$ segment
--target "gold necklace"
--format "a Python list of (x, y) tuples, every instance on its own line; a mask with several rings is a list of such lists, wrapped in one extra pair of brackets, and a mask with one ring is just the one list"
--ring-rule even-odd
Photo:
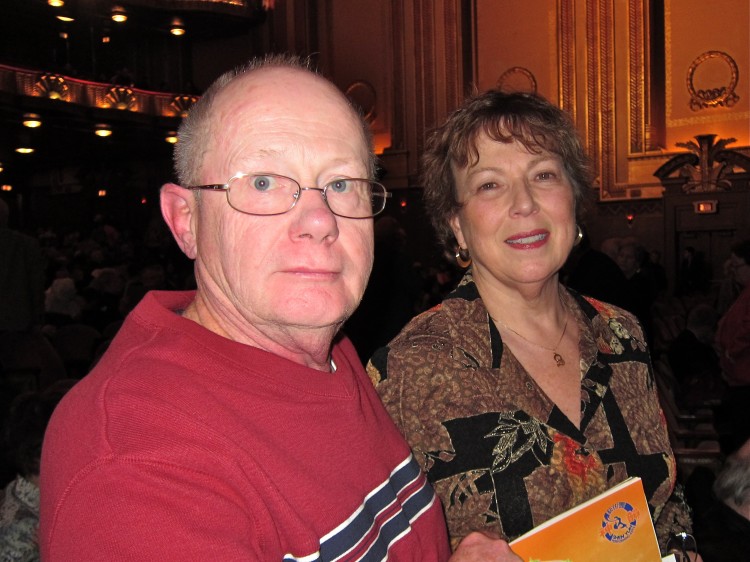
[(502, 322), (490, 316), (492, 320), (504, 328), (513, 333), (525, 341), (533, 345), (549, 351), (553, 352), (553, 358), (558, 368), (565, 365), (565, 361), (561, 354), (556, 351), (563, 339), (568, 325), (569, 316), (566, 312), (566, 317), (563, 329), (560, 337), (556, 345), (552, 348), (547, 347), (532, 341), (525, 337)]

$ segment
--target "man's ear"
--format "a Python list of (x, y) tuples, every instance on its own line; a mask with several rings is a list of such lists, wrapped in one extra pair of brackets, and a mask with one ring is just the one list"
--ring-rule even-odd
[(195, 260), (197, 253), (195, 230), (195, 222), (197, 210), (195, 197), (192, 191), (183, 188), (173, 183), (167, 183), (161, 188), (160, 201), (162, 214), (179, 247), (188, 258)]

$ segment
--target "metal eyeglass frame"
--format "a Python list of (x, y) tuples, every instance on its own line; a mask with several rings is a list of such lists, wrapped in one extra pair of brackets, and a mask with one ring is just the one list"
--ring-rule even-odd
[[(240, 172), (231, 177), (225, 184), (210, 184), (184, 187), (185, 189), (194, 190), (223, 191), (226, 193), (227, 203), (235, 210), (241, 213), (253, 216), (276, 216), (285, 214), (293, 209), (301, 197), (303, 191), (315, 190), (320, 192), (327, 207), (335, 216), (352, 219), (365, 219), (372, 218), (380, 214), (385, 208), (387, 200), (393, 195), (386, 190), (385, 186), (376, 181), (364, 178), (351, 178), (347, 177), (334, 179), (322, 187), (304, 187), (297, 181), (290, 177), (272, 173), (248, 173)], [(286, 210), (275, 213), (253, 213), (238, 208), (233, 205), (230, 198), (231, 185), (233, 181), (250, 176), (268, 176), (291, 181), (297, 186), (297, 190), (290, 205)], [(327, 188), (339, 181), (363, 181), (375, 186), (382, 188), (382, 208), (376, 212), (363, 217), (353, 217), (338, 213), (332, 209), (327, 198)]]

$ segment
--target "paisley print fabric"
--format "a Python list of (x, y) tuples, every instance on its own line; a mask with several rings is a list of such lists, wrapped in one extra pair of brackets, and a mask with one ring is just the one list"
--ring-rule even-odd
[(663, 549), (670, 533), (690, 529), (690, 515), (676, 483), (675, 464), (655, 385), (649, 355), (640, 326), (631, 314), (604, 303), (563, 290), (565, 305), (580, 328), (581, 424), (578, 428), (555, 406), (503, 343), (480, 298), (469, 273), (457, 288), (441, 305), (413, 319), (388, 346), (377, 351), (368, 365), (368, 372), (386, 406), (442, 500), (453, 545), (473, 530), (489, 530), (511, 540), (563, 511), (590, 498), (630, 476), (641, 476)]

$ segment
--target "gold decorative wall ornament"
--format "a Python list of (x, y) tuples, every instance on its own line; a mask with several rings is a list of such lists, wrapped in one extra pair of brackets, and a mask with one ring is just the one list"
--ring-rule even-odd
[(537, 82), (533, 74), (526, 68), (517, 66), (506, 70), (498, 79), (496, 84), (498, 89), (508, 92), (522, 92), (537, 93)]
[(676, 144), (676, 146), (687, 149), (691, 151), (676, 155), (660, 167), (654, 174), (666, 186), (673, 183), (681, 185), (682, 192), (687, 193), (713, 192), (730, 190), (732, 186), (731, 175), (735, 173), (735, 168), (739, 168), (746, 173), (750, 172), (750, 158), (739, 152), (725, 147), (737, 140), (735, 138), (721, 139), (715, 141), (717, 134), (705, 134), (694, 137), (698, 143), (691, 141)]
[[(708, 108), (713, 108), (722, 106), (733, 107), (740, 98), (735, 92), (739, 77), (738, 66), (731, 56), (721, 51), (709, 51), (702, 54), (692, 62), (688, 70), (687, 79), (687, 86), (690, 97), (690, 107), (693, 112)], [(723, 62), (728, 69), (728, 84), (717, 86), (714, 77), (717, 73), (716, 62)], [(711, 73), (707, 80), (696, 79), (696, 72), (701, 65), (704, 73)]]
[(136, 111), (136, 96), (131, 88), (123, 86), (112, 86), (105, 97), (105, 107), (112, 107), (121, 110), (127, 110)]
[(357, 80), (349, 85), (344, 92), (355, 107), (359, 108), (364, 119), (369, 123), (373, 122), (377, 116), (376, 109), (377, 95), (375, 89), (372, 84), (364, 80)]
[(175, 95), (170, 104), (170, 108), (174, 110), (177, 115), (183, 118), (186, 117), (190, 109), (198, 100), (198, 96), (192, 95)]
[(34, 95), (45, 97), (52, 99), (68, 100), (69, 96), (69, 87), (64, 77), (58, 74), (54, 74), (46, 73), (41, 76), (34, 86)]

